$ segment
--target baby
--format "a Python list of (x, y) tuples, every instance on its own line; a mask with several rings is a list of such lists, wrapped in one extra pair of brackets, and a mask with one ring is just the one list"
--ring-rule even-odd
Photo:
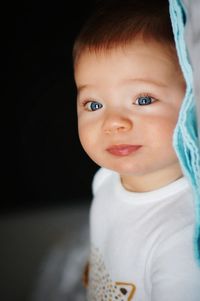
[(192, 190), (187, 179), (184, 175), (172, 143), (173, 132), (176, 125), (186, 86), (178, 60), (170, 21), (168, 0), (156, 1), (115, 0), (99, 2), (96, 10), (84, 26), (75, 42), (73, 51), (75, 80), (77, 88), (77, 106), (79, 135), (82, 146), (90, 158), (100, 167), (93, 180), (93, 199), (90, 215), (90, 229), (91, 249), (88, 278), (88, 301), (132, 300), (139, 301), (197, 301), (200, 295), (200, 270), (195, 261), (193, 249), (193, 236), (195, 219)]

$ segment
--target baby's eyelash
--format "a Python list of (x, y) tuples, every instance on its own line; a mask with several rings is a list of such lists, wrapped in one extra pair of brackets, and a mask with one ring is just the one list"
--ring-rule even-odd
[(100, 109), (104, 106), (97, 100), (91, 99), (86, 99), (88, 100), (84, 100), (82, 103), (83, 108), (88, 111), (90, 112), (90, 111), (92, 112)]
[(135, 99), (133, 104), (142, 106), (149, 105), (159, 100), (156, 97), (149, 93), (142, 93), (138, 95)]
[(81, 105), (84, 106), (90, 102), (97, 102), (97, 100), (88, 98), (89, 99), (84, 99), (80, 101)]
[(82, 108), (85, 108), (89, 101), (90, 102), (94, 100), (90, 99), (85, 99), (83, 100), (79, 100), (79, 103)]

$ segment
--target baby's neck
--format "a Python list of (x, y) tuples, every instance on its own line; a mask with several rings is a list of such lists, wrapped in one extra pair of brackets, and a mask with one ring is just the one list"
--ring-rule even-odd
[(177, 163), (177, 168), (171, 172), (170, 170), (166, 171), (161, 171), (145, 175), (134, 176), (130, 175), (122, 175), (121, 178), (121, 182), (125, 189), (129, 191), (138, 192), (146, 192), (155, 190), (165, 186), (177, 180), (183, 176), (180, 166)]

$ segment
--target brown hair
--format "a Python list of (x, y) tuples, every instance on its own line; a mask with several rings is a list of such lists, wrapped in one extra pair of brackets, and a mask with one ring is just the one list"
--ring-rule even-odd
[(160, 42), (168, 44), (174, 48), (174, 41), (169, 12), (169, 4), (168, 0), (104, 0), (97, 3), (96, 8), (90, 18), (86, 22), (75, 41), (73, 49), (73, 56), (74, 64), (85, 49), (94, 51), (107, 50), (117, 46), (122, 46), (133, 41), (133, 39), (139, 35), (146, 39), (154, 39)]

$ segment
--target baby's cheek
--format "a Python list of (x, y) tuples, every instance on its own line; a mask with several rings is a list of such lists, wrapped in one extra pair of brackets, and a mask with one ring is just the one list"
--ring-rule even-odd
[(88, 138), (87, 139), (89, 132), (87, 129), (87, 128), (83, 123), (79, 122), (78, 125), (78, 132), (80, 141), (83, 146), (86, 142)]
[(168, 144), (170, 146), (172, 145), (172, 141), (174, 129), (176, 125), (174, 118), (170, 118), (158, 117), (157, 120), (154, 120), (154, 123), (151, 127), (150, 125), (151, 137), (155, 137), (154, 138), (155, 143), (159, 144), (162, 143), (166, 145)]
[(94, 132), (91, 128), (86, 125), (80, 124), (79, 129), (79, 138), (82, 146), (87, 153), (90, 154), (93, 150), (95, 146), (95, 141)]

